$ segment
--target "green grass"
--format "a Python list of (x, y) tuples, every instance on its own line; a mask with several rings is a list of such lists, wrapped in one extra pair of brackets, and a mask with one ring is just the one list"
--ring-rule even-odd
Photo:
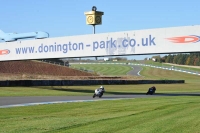
[[(26, 107), (2, 108), (0, 110), (0, 132), (5, 133), (40, 133), (44, 132), (53, 133), (67, 133), (65, 132), (82, 133), (96, 132), (109, 133), (113, 132), (116, 133), (148, 133), (156, 132), (160, 133), (164, 132), (169, 133), (182, 132), (187, 133), (198, 133), (200, 130), (200, 112), (199, 114), (200, 107), (199, 96), (183, 96), (179, 96), (146, 98), (140, 98), (125, 100), (105, 101), (78, 103), (71, 103), (47, 105), (30, 106)], [(141, 73), (144, 77), (144, 79), (182, 79), (187, 82), (184, 84), (156, 84), (157, 89), (155, 93), (167, 93), (200, 92), (200, 76), (177, 72), (147, 67), (144, 67)], [(95, 88), (100, 87), (97, 85), (92, 86), (80, 86), (50, 87), (0, 87), (0, 96), (67, 96), (71, 95), (75, 96), (82, 95), (87, 95), (91, 96)], [(141, 85), (105, 85), (107, 95), (130, 94), (145, 93), (151, 84)]]
[(3, 133), (40, 133), (44, 132), (53, 133), (67, 133), (65, 132), (74, 133), (87, 133), (91, 132), (95, 133), (99, 132), (108, 133), (128, 133), (132, 132), (137, 133), (149, 133), (156, 132), (163, 133), (161, 132), (172, 133), (178, 132), (191, 133), (196, 133), (200, 131), (200, 112), (199, 114), (200, 106), (199, 97), (194, 96), (186, 97), (181, 96), (177, 97), (141, 98), (128, 100), (105, 101), (82, 103), (72, 103), (49, 105), (32, 106), (24, 107), (20, 107), (0, 109), (0, 131)]
[(168, 64), (156, 62), (148, 60), (143, 62), (145, 64), (157, 66), (164, 67), (169, 67), (167, 68), (174, 66), (175, 69), (178, 69), (190, 71), (191, 70), (196, 72), (200, 72), (200, 68), (185, 67), (183, 66), (175, 66), (172, 64)]
[(143, 67), (143, 69), (140, 73), (140, 74), (145, 76), (145, 78), (150, 79), (161, 79), (176, 80), (180, 79), (178, 80), (182, 79), (186, 81), (186, 83), (194, 82), (197, 83), (200, 81), (200, 76), (198, 75), (196, 75), (180, 72), (168, 70), (159, 69), (155, 68), (147, 67)]
[[(92, 93), (93, 95), (95, 89), (99, 87), (101, 85), (92, 85), (90, 86), (65, 86), (61, 87), (57, 86), (53, 87), (1, 87), (0, 90), (0, 97), (11, 96), (78, 96), (82, 95), (92, 96)], [(124, 94), (124, 95), (128, 94), (132, 94), (145, 93), (149, 87), (154, 85), (157, 89), (156, 93), (174, 93), (193, 92), (200, 92), (200, 83), (198, 82), (199, 83), (195, 83), (175, 84), (152, 84), (132, 85), (103, 85), (106, 89), (106, 91), (105, 95), (111, 95)]]
[[(136, 61), (132, 60), (120, 60), (116, 61), (102, 61), (104, 62), (100, 61), (94, 61), (92, 62), (99, 63), (129, 63), (127, 62), (134, 63), (140, 63), (141, 61), (134, 60)], [(80, 60), (80, 62), (81, 62), (81, 61)]]
[[(144, 75), (144, 79), (149, 79), (168, 80), (172, 79), (177, 80), (185, 80), (186, 84), (152, 84), (132, 85), (104, 85), (106, 89), (106, 91), (105, 95), (123, 94), (144, 93), (146, 92), (149, 87), (155, 85), (157, 88), (157, 93), (182, 92), (200, 92), (200, 76), (184, 73), (172, 71), (153, 68), (148, 67), (144, 67), (140, 74)], [(68, 96), (87, 95), (92, 95), (93, 92), (94, 94), (94, 89), (98, 88), (100, 86), (98, 85), (93, 85), (89, 86), (74, 86), (46, 87), (1, 87), (0, 90), (0, 96), (52, 96)]]
[(127, 75), (125, 74), (133, 69), (130, 66), (126, 65), (121, 65), (105, 64), (72, 64), (71, 66), (77, 69), (81, 69), (92, 70), (97, 73), (99, 73), (103, 75), (113, 75), (117, 76), (122, 75)]

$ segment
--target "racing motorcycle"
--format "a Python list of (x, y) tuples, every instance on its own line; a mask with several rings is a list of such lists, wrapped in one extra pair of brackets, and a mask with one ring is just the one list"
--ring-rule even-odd
[(96, 89), (94, 95), (93, 93), (93, 98), (97, 97), (101, 98), (102, 97), (104, 92), (105, 92), (105, 90), (101, 88), (97, 88), (99, 89)]
[(153, 95), (155, 93), (156, 89), (156, 87), (154, 86), (150, 88), (149, 88), (148, 92), (145, 94), (148, 95), (148, 94)]

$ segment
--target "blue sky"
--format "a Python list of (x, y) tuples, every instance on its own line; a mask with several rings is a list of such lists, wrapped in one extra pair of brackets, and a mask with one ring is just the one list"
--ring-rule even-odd
[[(49, 33), (50, 37), (69, 36), (88, 34), (92, 34), (93, 31), (91, 26), (86, 25), (86, 20), (84, 12), (91, 10), (92, 6), (96, 6), (98, 10), (104, 12), (103, 20), (103, 24), (99, 26), (96, 26), (96, 33), (116, 32), (123, 31), (134, 30), (147, 29), (169, 27), (183, 26), (194, 25), (199, 25), (200, 23), (199, 15), (200, 11), (199, 4), (200, 6), (200, 0), (188, 0), (190, 1), (182, 0), (168, 0), (164, 1), (158, 0), (150, 0), (152, 1), (142, 0), (137, 1), (131, 0), (85, 0), (33, 0), (0, 0), (0, 29), (6, 32), (18, 32), (45, 31)], [(144, 56), (130, 56), (127, 58), (140, 59), (144, 59), (145, 57), (149, 57), (153, 56), (142, 55)]]

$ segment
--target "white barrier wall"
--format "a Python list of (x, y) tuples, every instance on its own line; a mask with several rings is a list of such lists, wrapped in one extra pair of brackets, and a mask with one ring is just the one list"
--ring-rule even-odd
[(98, 34), (85, 35), (77, 36), (70, 36), (64, 37), (52, 38), (33, 40), (27, 40), (11, 42), (6, 42), (0, 43), (0, 61), (11, 60), (35, 59), (50, 58), (80, 57), (104, 56), (115, 55), (129, 55), (148, 54), (165, 53), (188, 52), (200, 52), (200, 25), (196, 26), (191, 26), (177, 27), (167, 28), (151, 29), (143, 30), (127, 31), (110, 33)]

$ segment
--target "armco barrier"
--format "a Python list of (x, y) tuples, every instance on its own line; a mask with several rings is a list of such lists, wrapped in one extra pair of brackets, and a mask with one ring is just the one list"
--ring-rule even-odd
[(185, 83), (185, 81), (183, 80), (8, 80), (6, 81), (0, 81), (0, 87), (9, 87), (26, 86), (76, 86), (93, 85), (117, 85), (134, 84), (170, 84)]

